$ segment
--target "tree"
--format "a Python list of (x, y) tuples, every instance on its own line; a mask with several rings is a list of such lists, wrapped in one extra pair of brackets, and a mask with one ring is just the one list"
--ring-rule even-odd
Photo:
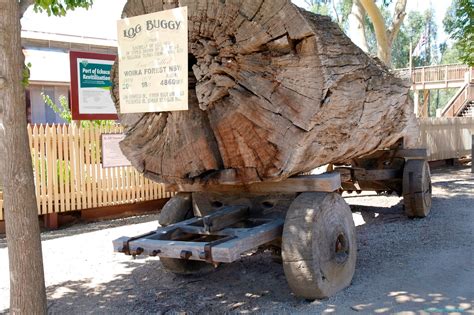
[(365, 27), (366, 23), (365, 22), (366, 12), (360, 1), (352, 1), (351, 11), (349, 17), (349, 23), (352, 27), (349, 30), (349, 36), (355, 44), (365, 52), (367, 53), (369, 52), (369, 48), (366, 35)]
[[(316, 13), (327, 15), (331, 15), (337, 22), (342, 29), (346, 31), (353, 42), (367, 53), (371, 52), (370, 46), (370, 42), (373, 37), (376, 47), (375, 51), (380, 60), (390, 67), (392, 61), (391, 54), (393, 45), (404, 19), (407, 0), (397, 0), (394, 6), (394, 11), (392, 16), (385, 16), (386, 9), (392, 0), (384, 0), (380, 7), (376, 5), (376, 0), (343, 0), (339, 1), (331, 0), (304, 0), (310, 10)], [(351, 25), (350, 29), (347, 29), (347, 21)], [(331, 5), (332, 10), (328, 10)], [(367, 31), (370, 30), (370, 35)]]
[(403, 22), (406, 12), (405, 13), (407, 0), (397, 0), (394, 10), (394, 12), (389, 28), (385, 24), (385, 20), (380, 9), (376, 6), (375, 0), (352, 0), (355, 2), (360, 1), (360, 3), (365, 10), (371, 21), (374, 27), (377, 44), (377, 57), (384, 62), (387, 66), (391, 67), (391, 54), (393, 42), (396, 37)]
[(343, 31), (347, 28), (348, 17), (350, 13), (352, 4), (352, 0), (304, 0), (306, 5), (307, 9), (314, 13), (330, 16), (340, 26)]
[(436, 23), (434, 19), (434, 12), (432, 7), (424, 12), (411, 11), (406, 17), (397, 37), (392, 46), (392, 64), (394, 68), (404, 68), (409, 66), (410, 42), (414, 45), (411, 49), (414, 49), (424, 32), (428, 34), (427, 42), (423, 47), (421, 55), (413, 57), (413, 66), (424, 66), (439, 62), (440, 58), (438, 52), (439, 48), (436, 41), (437, 29)]
[[(59, 98), (59, 104), (57, 104), (46, 94), (42, 93), (43, 100), (47, 106), (51, 108), (55, 113), (59, 115), (59, 117), (69, 124), (76, 124), (72, 119), (72, 115), (67, 97), (62, 94)], [(99, 127), (106, 126), (111, 126), (115, 124), (115, 120), (83, 120), (79, 123), (81, 127), (86, 128), (93, 126)]]
[(452, 4), (451, 4), (443, 21), (443, 25), (445, 30), (455, 42), (456, 49), (459, 51), (459, 59), (463, 62), (471, 66), (474, 66), (474, 25), (472, 22), (474, 19), (474, 5), (471, 0), (453, 0)]
[(4, 180), (4, 198), (5, 220), (9, 258), (10, 280), (10, 314), (45, 314), (47, 309), (40, 234), (33, 177), (32, 164), (26, 125), (25, 91), (22, 83), (24, 70), (24, 57), (21, 51), (21, 31), (20, 20), (26, 10), (30, 5), (34, 4), (37, 11), (45, 11), (49, 14), (61, 16), (65, 14), (67, 10), (79, 7), (89, 7), (93, 0), (28, 0), (0, 0), (0, 67), (0, 117), (3, 121), (2, 128), (5, 155), (4, 153), (1, 172)]

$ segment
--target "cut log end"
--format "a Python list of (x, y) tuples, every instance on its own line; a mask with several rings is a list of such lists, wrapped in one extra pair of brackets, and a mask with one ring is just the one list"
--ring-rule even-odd
[[(295, 174), (332, 162), (343, 162), (391, 145), (406, 135), (408, 124), (412, 117), (412, 106), (406, 83), (390, 74), (384, 66), (370, 58), (351, 42), (329, 18), (304, 11), (285, 0), (252, 0), (230, 1), (195, 0), (179, 2), (181, 6), (188, 6), (190, 71), (189, 110), (181, 112), (134, 114), (121, 114), (120, 119), (128, 135), (120, 145), (124, 153), (138, 169), (153, 180), (173, 184), (191, 184), (197, 181), (244, 183), (281, 180)], [(128, 0), (122, 16), (127, 17), (154, 12), (176, 6), (178, 1), (148, 1)], [(118, 76), (114, 75), (113, 93), (118, 107)]]

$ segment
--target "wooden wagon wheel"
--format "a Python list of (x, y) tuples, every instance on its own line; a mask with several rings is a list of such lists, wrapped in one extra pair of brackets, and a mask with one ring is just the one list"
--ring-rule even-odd
[[(158, 220), (161, 226), (165, 226), (185, 220), (193, 217), (191, 193), (178, 193), (167, 202), (161, 211)], [(186, 275), (207, 273), (215, 269), (213, 265), (202, 261), (178, 259), (176, 258), (171, 258), (161, 257), (160, 260), (164, 268), (176, 274)]]
[(312, 192), (300, 194), (291, 205), (287, 213), (283, 231), (282, 248), (282, 256), (284, 271), (291, 290), (297, 295), (308, 299), (323, 298), (328, 297), (348, 286), (352, 279), (355, 269), (357, 250), (355, 227), (350, 209), (341, 196), (336, 193), (320, 193)]
[(427, 216), (430, 211), (432, 203), (432, 189), (429, 165), (425, 160), (409, 160), (405, 163), (403, 175), (403, 196), (405, 211), (408, 217), (418, 217), (422, 218)]

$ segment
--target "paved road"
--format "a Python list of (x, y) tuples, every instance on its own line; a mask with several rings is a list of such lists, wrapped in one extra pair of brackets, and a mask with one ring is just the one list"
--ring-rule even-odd
[[(181, 311), (196, 313), (249, 312), (367, 314), (371, 313), (432, 314), (455, 311), (459, 314), (474, 314), (474, 176), (466, 168), (437, 170), (433, 175), (434, 187), (433, 209), (430, 217), (422, 220), (410, 220), (404, 217), (400, 198), (360, 195), (346, 196), (346, 201), (351, 204), (356, 222), (359, 247), (357, 269), (351, 286), (331, 299), (310, 302), (291, 296), (280, 264), (273, 262), (269, 254), (247, 256), (238, 262), (224, 266), (206, 277), (179, 278), (163, 270), (158, 260), (150, 258), (134, 260), (124, 255), (112, 253), (111, 240), (124, 235), (134, 235), (156, 228), (156, 215), (80, 225), (43, 234), (44, 259), (50, 312), (59, 314), (112, 313), (116, 314), (147, 313), (163, 313)], [(8, 267), (5, 240), (0, 238), (0, 313), (8, 308)]]

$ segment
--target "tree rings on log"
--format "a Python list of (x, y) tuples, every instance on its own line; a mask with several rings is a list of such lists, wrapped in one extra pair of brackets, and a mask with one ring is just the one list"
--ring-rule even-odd
[[(344, 162), (390, 146), (406, 135), (408, 126), (413, 119), (413, 105), (408, 95), (409, 85), (395, 77), (379, 62), (369, 57), (350, 41), (330, 18), (306, 12), (286, 0), (219, 0), (159, 1), (128, 0), (122, 15), (128, 17), (149, 13), (178, 6), (188, 6), (190, 79), (189, 111), (119, 115), (127, 136), (121, 143), (122, 151), (136, 168), (155, 181), (173, 184), (216, 183), (244, 184), (262, 181), (278, 181), (327, 163)], [(118, 76), (114, 75), (113, 95), (118, 107)]]

